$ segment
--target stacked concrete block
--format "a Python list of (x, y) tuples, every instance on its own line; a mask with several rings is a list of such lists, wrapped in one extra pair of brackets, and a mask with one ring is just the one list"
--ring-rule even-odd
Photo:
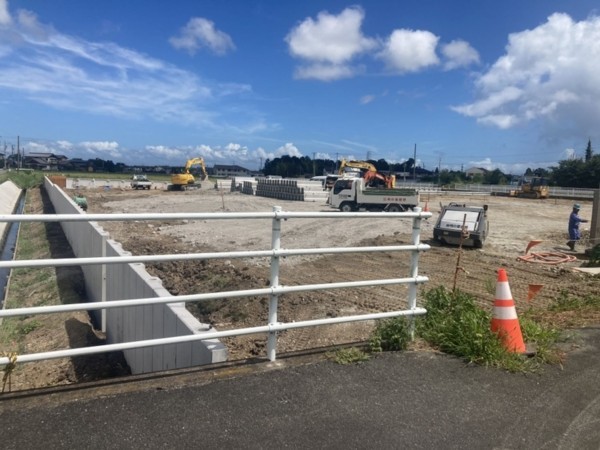
[(289, 180), (285, 179), (281, 180), (271, 179), (258, 179), (255, 195), (265, 197), (294, 201), (304, 201), (304, 189), (298, 185), (296, 180)]

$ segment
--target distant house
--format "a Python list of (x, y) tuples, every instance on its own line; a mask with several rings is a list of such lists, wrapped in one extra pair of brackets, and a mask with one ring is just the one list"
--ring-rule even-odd
[(478, 167), (474, 167), (467, 169), (465, 172), (466, 176), (471, 178), (475, 176), (476, 175), (484, 175), (489, 172), (488, 171), (487, 169)]
[(58, 155), (51, 153), (47, 153), (31, 152), (23, 157), (23, 167), (40, 170), (58, 170), (64, 166), (68, 159), (65, 155)]
[(228, 178), (231, 177), (240, 176), (247, 177), (251, 176), (251, 171), (240, 166), (234, 165), (214, 165), (212, 171), (212, 175), (216, 177)]

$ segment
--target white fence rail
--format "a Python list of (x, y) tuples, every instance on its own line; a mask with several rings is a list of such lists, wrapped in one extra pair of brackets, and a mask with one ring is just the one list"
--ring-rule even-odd
[[(0, 311), (0, 318), (77, 311), (107, 310), (117, 308), (204, 301), (238, 297), (265, 296), (269, 297), (269, 311), (268, 322), (262, 326), (223, 331), (209, 330), (201, 333), (116, 343), (98, 346), (19, 355), (17, 362), (29, 362), (102, 353), (217, 339), (227, 337), (266, 333), (268, 337), (267, 346), (267, 357), (273, 362), (276, 358), (277, 333), (284, 330), (403, 316), (413, 316), (425, 314), (426, 310), (417, 306), (417, 289), (419, 285), (428, 281), (428, 277), (419, 275), (419, 254), (431, 247), (420, 242), (421, 220), (432, 216), (416, 207), (414, 212), (397, 213), (335, 212), (285, 212), (275, 206), (272, 212), (254, 213), (184, 213), (140, 214), (66, 214), (44, 215), (0, 215), (0, 223), (21, 222), (88, 222), (146, 220), (150, 221), (181, 220), (226, 220), (271, 219), (271, 246), (270, 250), (158, 255), (130, 256), (1, 261), (0, 268), (77, 266), (123, 264), (170, 261), (270, 257), (270, 284), (267, 288), (173, 296), (127, 299), (26, 308), (13, 308)], [(367, 252), (408, 252), (410, 259), (410, 270), (406, 277), (372, 280), (362, 280), (331, 283), (288, 286), (281, 286), (279, 280), (280, 258), (286, 256), (335, 254), (340, 253), (363, 253)], [(412, 220), (412, 239), (410, 245), (363, 247), (348, 247), (287, 249), (281, 248), (281, 233), (282, 221), (297, 219), (335, 220), (352, 218), (359, 220)], [(355, 288), (384, 285), (408, 285), (407, 309), (367, 314), (282, 323), (278, 321), (277, 309), (280, 295), (295, 292)], [(8, 357), (0, 357), (0, 366), (9, 363)]]

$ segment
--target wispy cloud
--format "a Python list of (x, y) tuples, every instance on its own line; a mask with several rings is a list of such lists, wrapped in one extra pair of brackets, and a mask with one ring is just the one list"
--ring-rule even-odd
[[(224, 97), (234, 98), (252, 91), (251, 86), (242, 84), (210, 82), (189, 71), (181, 69), (167, 62), (111, 42), (93, 42), (63, 33), (41, 22), (33, 12), (20, 10), (11, 16), (7, 0), (0, 0), (0, 91), (19, 92), (31, 101), (47, 105), (58, 110), (78, 111), (121, 118), (139, 119), (146, 118), (196, 127), (225, 128), (234, 125), (243, 130), (245, 120), (255, 121), (250, 112), (223, 117), (226, 112), (220, 103)], [(205, 37), (215, 51), (229, 48), (226, 40), (214, 30), (215, 34), (206, 33)]]
[(174, 48), (186, 50), (192, 55), (196, 53), (199, 49), (206, 48), (218, 55), (224, 55), (229, 51), (234, 50), (235, 46), (231, 37), (223, 31), (218, 30), (213, 22), (207, 19), (199, 17), (196, 17), (189, 20), (189, 22), (180, 30), (178, 35), (172, 37), (168, 40)]

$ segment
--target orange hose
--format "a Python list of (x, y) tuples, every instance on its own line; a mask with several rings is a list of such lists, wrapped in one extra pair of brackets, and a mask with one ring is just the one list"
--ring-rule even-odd
[(539, 252), (537, 253), (532, 253), (517, 257), (517, 260), (527, 262), (534, 262), (536, 263), (553, 265), (563, 263), (572, 262), (578, 259), (574, 256), (559, 252)]

